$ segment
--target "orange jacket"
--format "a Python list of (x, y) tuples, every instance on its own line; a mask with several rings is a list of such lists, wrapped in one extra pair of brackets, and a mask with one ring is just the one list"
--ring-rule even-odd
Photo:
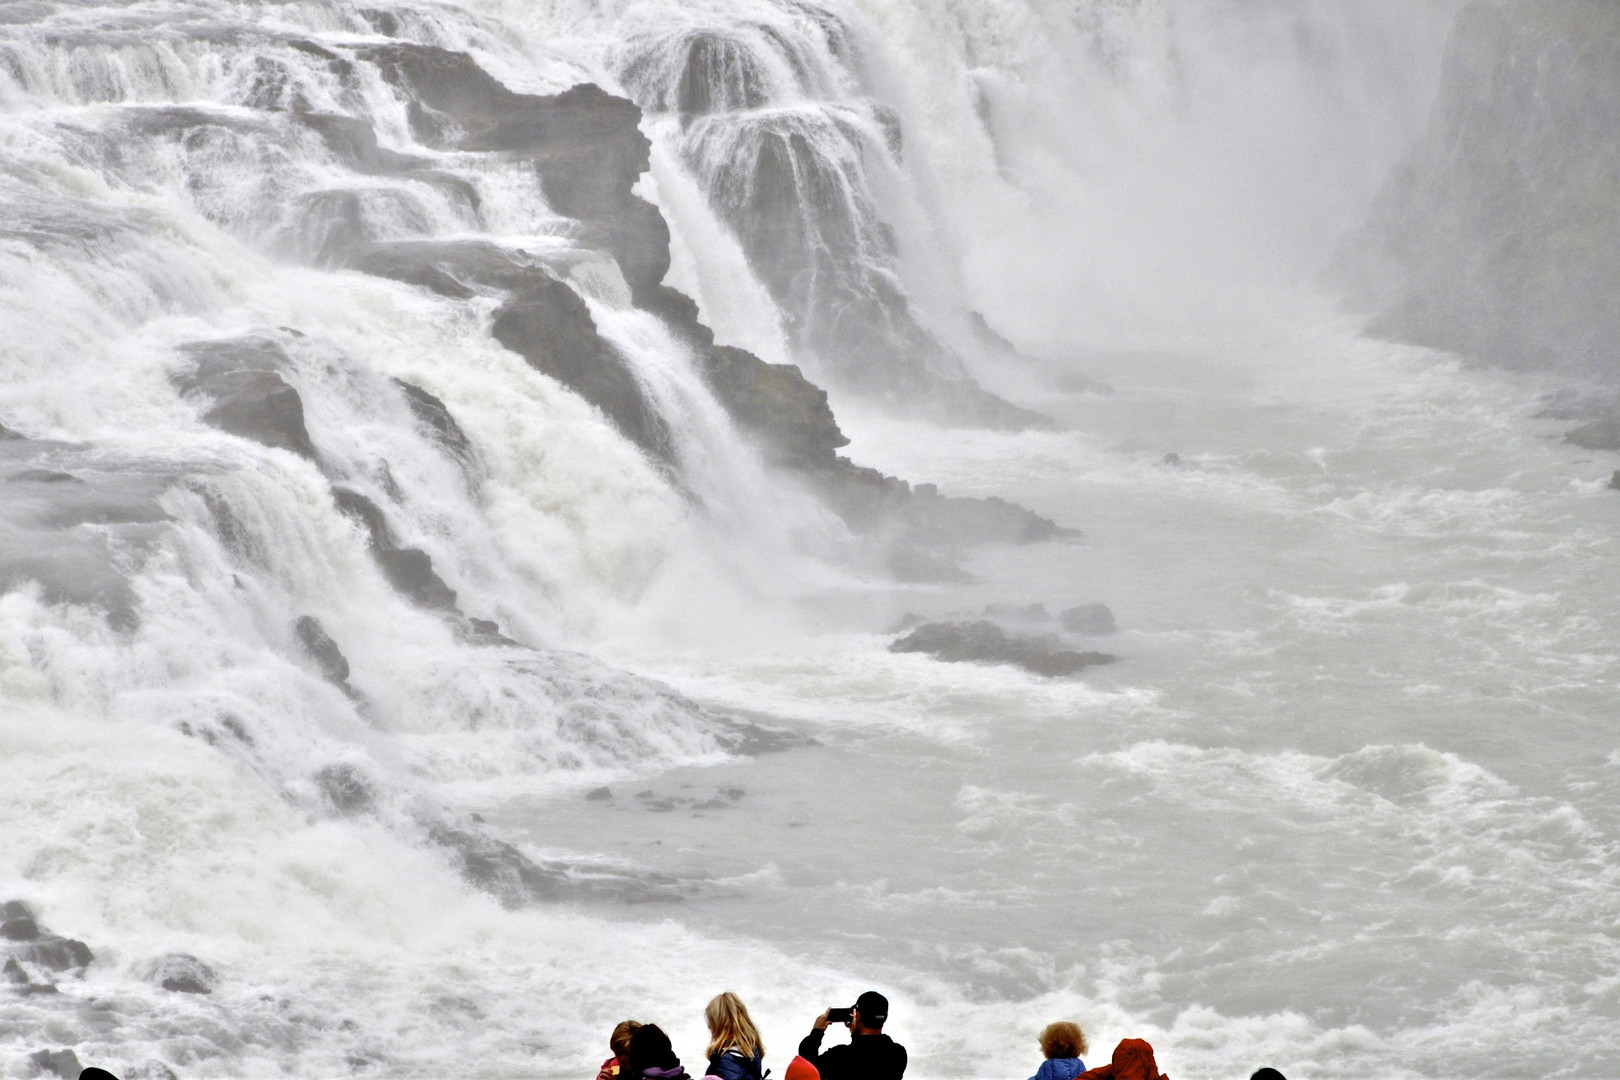
[(1155, 1062), (1151, 1045), (1141, 1039), (1123, 1039), (1116, 1048), (1110, 1064), (1091, 1069), (1079, 1076), (1075, 1080), (1169, 1080), (1168, 1076), (1159, 1072)]

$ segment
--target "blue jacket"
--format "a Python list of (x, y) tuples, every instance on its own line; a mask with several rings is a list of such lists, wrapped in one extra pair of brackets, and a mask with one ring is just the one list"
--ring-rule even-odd
[(745, 1058), (735, 1050), (725, 1050), (709, 1058), (708, 1075), (719, 1077), (723, 1080), (762, 1080), (762, 1055), (757, 1053), (752, 1059)]
[(1082, 1060), (1077, 1057), (1069, 1058), (1047, 1059), (1040, 1067), (1035, 1075), (1029, 1080), (1072, 1080), (1087, 1070)]

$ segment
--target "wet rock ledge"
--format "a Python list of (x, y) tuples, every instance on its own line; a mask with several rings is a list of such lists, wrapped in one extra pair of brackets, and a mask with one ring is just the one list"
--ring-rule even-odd
[[(498, 152), (530, 161), (553, 208), (581, 222), (580, 242), (613, 255), (635, 305), (661, 317), (693, 351), (712, 390), (740, 428), (754, 439), (772, 464), (799, 474), (856, 532), (884, 532), (900, 543), (933, 547), (990, 542), (1028, 543), (1079, 534), (1003, 500), (951, 498), (859, 466), (836, 452), (847, 443), (821, 390), (792, 365), (770, 365), (745, 350), (717, 344), (691, 298), (661, 283), (670, 267), (669, 230), (658, 210), (631, 190), (649, 164), (650, 144), (639, 128), (640, 109), (587, 84), (553, 96), (514, 94), (463, 54), (423, 45), (392, 43), (358, 52), (412, 99), (412, 130), (425, 144), (449, 150)], [(496, 340), (600, 408), (630, 440), (672, 472), (678, 470), (671, 431), (627, 363), (602, 336), (581, 296), (569, 282), (570, 265), (545, 264), (487, 241), (356, 243), (333, 257), (354, 269), (411, 283), (451, 298), (500, 297), (491, 329)]]

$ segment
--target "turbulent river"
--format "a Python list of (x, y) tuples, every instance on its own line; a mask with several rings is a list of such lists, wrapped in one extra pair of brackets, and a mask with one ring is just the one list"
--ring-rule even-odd
[[(0, 1076), (32, 1077), (61, 1049), (128, 1077), (590, 1077), (618, 1019), (657, 1021), (700, 1069), (705, 1001), (732, 988), (757, 1018), (778, 1076), (820, 1009), (881, 988), (916, 1077), (1024, 1077), (1045, 1023), (1078, 1019), (1100, 1065), (1120, 1038), (1145, 1037), (1177, 1080), (1244, 1076), (1267, 1064), (1292, 1077), (1611, 1077), (1620, 1072), (1620, 752), (1611, 730), (1620, 657), (1619, 461), (1563, 443), (1558, 380), (1369, 338), (1309, 282), (1423, 124), (1453, 3), (1185, 0), (869, 0), (16, 3), (0, 8), (0, 895), (94, 957), (55, 965), (18, 936), (0, 995)], [(689, 294), (717, 338), (826, 385), (852, 461), (952, 496), (1007, 499), (1078, 533), (1031, 543), (943, 544), (904, 573), (887, 536), (853, 529), (734, 422), (634, 264), (643, 253), (585, 191), (545, 186), (552, 160), (466, 118), (591, 82), (637, 103), (650, 158), (634, 189), (668, 224), (668, 285)], [(654, 419), (640, 433), (505, 345), (513, 285), (544, 273), (622, 361)], [(1119, 657), (1069, 679), (888, 651), (903, 625), (955, 617)], [(1101, 602), (1116, 627), (1059, 618)], [(1011, 424), (993, 393), (1049, 420)]]

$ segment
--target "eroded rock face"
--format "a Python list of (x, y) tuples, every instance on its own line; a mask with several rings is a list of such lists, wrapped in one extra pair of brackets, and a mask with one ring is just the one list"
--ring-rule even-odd
[(372, 555), (394, 588), (423, 607), (448, 611), (455, 610), (456, 594), (433, 569), (431, 557), (421, 549), (401, 547), (381, 508), (369, 498), (346, 487), (334, 486), (333, 498), (341, 511), (362, 525), (368, 536)]
[(836, 450), (850, 442), (838, 428), (825, 391), (806, 380), (797, 366), (767, 364), (749, 352), (735, 347), (708, 345), (700, 354), (707, 380), (716, 397), (744, 430), (754, 437), (771, 463), (801, 470), (814, 470), (836, 460)]
[(393, 382), (401, 390), (414, 417), (449, 455), (470, 472), (476, 470), (476, 456), (469, 438), (443, 401), (427, 391), (407, 381), (395, 378)]
[(452, 149), (520, 154), (532, 161), (549, 204), (560, 213), (587, 223), (582, 243), (612, 252), (636, 296), (657, 287), (669, 269), (669, 231), (657, 209), (630, 191), (650, 161), (650, 143), (639, 129), (640, 111), (632, 102), (611, 95), (592, 84), (582, 84), (556, 96), (516, 94), (482, 69), (469, 55), (433, 47), (396, 42), (362, 49), (358, 54), (411, 95), (410, 120), (414, 133), (424, 144)]
[(1620, 382), (1620, 230), (1620, 35), (1620, 6), (1607, 0), (1561, 0), (1557, 3), (1474, 2), (1459, 14), (1448, 48), (1441, 89), (1425, 136), (1379, 195), (1369, 227), (1346, 242), (1331, 275), (1348, 284), (1358, 303), (1378, 312), (1373, 331), (1519, 368), (1558, 368)]
[[(691, 350), (713, 394), (772, 464), (796, 471), (857, 531), (893, 534), (907, 547), (896, 554), (897, 565), (922, 567), (920, 580), (952, 576), (949, 560), (918, 548), (954, 548), (986, 541), (1027, 543), (1073, 534), (1054, 523), (1000, 500), (948, 499), (855, 465), (835, 452), (849, 442), (839, 429), (825, 394), (792, 365), (769, 365), (745, 350), (717, 345), (690, 298), (661, 283), (669, 265), (669, 232), (659, 212), (630, 191), (648, 164), (649, 144), (638, 128), (640, 111), (634, 104), (587, 85), (553, 96), (514, 94), (463, 53), (393, 42), (356, 52), (412, 96), (411, 121), (418, 137), (430, 145), (524, 155), (532, 163), (554, 208), (581, 221), (580, 244), (600, 246), (616, 259), (636, 305), (661, 317)], [(619, 431), (667, 470), (679, 472), (673, 434), (627, 361), (601, 335), (585, 302), (564, 279), (570, 268), (481, 240), (369, 242), (351, 247), (346, 265), (461, 300), (484, 294), (500, 298), (491, 333), (504, 345), (602, 410)], [(1040, 419), (990, 396), (966, 378), (928, 376), (926, 394), (942, 414), (994, 420), (996, 426), (1023, 427)], [(874, 347), (875, 319), (911, 342), (906, 348), (933, 356), (940, 346), (911, 323), (902, 296), (885, 296), (895, 305), (855, 319), (856, 307), (844, 309), (838, 338), (822, 344), (844, 350)], [(333, 124), (331, 133), (358, 159), (373, 162), (375, 138)], [(375, 159), (378, 169), (408, 168), (400, 158)]]
[(0, 537), (0, 592), (37, 583), (46, 602), (80, 604), (102, 608), (110, 625), (119, 630), (134, 630), (141, 618), (129, 578), (169, 518), (159, 499), (178, 479), (171, 464), (129, 459), (100, 452), (97, 447), (15, 437), (0, 440), (0, 516), (8, 527)]
[(30, 909), (22, 901), (9, 901), (0, 906), (0, 937), (10, 941), (32, 941), (40, 938), (40, 930)]
[(1117, 657), (1099, 652), (1077, 652), (1067, 649), (1055, 635), (1010, 634), (992, 622), (981, 620), (969, 622), (945, 622), (925, 623), (891, 644), (890, 651), (924, 653), (942, 661), (1014, 665), (1036, 674), (1048, 676), (1067, 676), (1077, 674), (1087, 668), (1116, 662)]
[(272, 447), (288, 450), (313, 462), (318, 456), (306, 428), (302, 400), (297, 392), (280, 373), (291, 362), (279, 345), (268, 338), (248, 338), (194, 343), (183, 351), (195, 361), (195, 368), (176, 377), (180, 390), (205, 400), (204, 422), (227, 432)]
[(651, 457), (673, 466), (676, 461), (672, 433), (625, 359), (601, 337), (584, 301), (568, 284), (538, 273), (497, 312), (491, 331), (501, 344), (523, 356), (532, 366), (556, 379), (602, 410), (622, 433)]

